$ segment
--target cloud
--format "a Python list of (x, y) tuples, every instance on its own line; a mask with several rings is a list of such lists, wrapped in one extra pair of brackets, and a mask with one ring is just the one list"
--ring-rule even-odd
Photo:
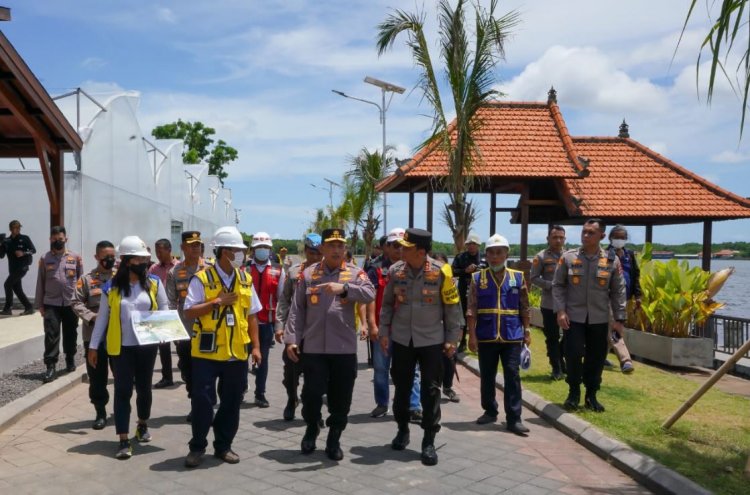
[(85, 69), (94, 70), (98, 70), (107, 66), (107, 61), (101, 58), (91, 56), (93, 57), (88, 57), (81, 61), (80, 65)]
[(155, 12), (155, 17), (160, 21), (171, 24), (177, 24), (177, 18), (174, 12), (170, 9), (166, 7), (156, 7)]
[(712, 156), (711, 155), (710, 161), (715, 163), (734, 164), (746, 162), (750, 160), (750, 154), (734, 151), (726, 150)]

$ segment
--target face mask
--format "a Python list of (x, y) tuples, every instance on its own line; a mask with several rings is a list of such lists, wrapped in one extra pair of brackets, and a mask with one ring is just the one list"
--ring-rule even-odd
[(505, 263), (497, 265), (491, 265), (490, 268), (492, 271), (496, 273), (502, 271), (505, 267)]
[(240, 252), (237, 252), (233, 253), (233, 258), (230, 258), (230, 264), (231, 264), (233, 268), (238, 269), (241, 267), (244, 261), (244, 253)]
[(139, 276), (143, 275), (147, 272), (148, 268), (148, 264), (146, 263), (142, 263), (138, 264), (133, 264), (129, 265), (129, 270)]
[(51, 243), (51, 247), (52, 249), (57, 251), (62, 250), (65, 246), (65, 241), (61, 240), (56, 240), (52, 242)]
[(612, 246), (617, 249), (621, 249), (624, 248), (627, 241), (624, 239), (612, 239), (611, 242)]
[(268, 248), (256, 248), (254, 252), (254, 256), (257, 260), (262, 262), (268, 260), (270, 253), (270, 249)]
[(114, 266), (115, 262), (115, 258), (113, 257), (106, 257), (100, 261), (100, 266), (106, 270), (111, 270)]

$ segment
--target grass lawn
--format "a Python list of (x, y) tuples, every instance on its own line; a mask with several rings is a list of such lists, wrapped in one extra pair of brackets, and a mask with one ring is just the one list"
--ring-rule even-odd
[[(750, 399), (732, 395), (713, 389), (708, 392), (667, 432), (659, 426), (699, 387), (697, 383), (642, 363), (635, 362), (636, 371), (630, 375), (621, 374), (618, 366), (610, 370), (604, 370), (601, 390), (597, 397), (607, 409), (605, 413), (596, 413), (581, 409), (576, 414), (612, 437), (620, 440), (718, 494), (747, 495), (750, 491), (750, 482), (742, 474), (750, 452)], [(563, 381), (552, 382), (542, 331), (532, 328), (532, 367), (521, 374), (523, 387), (540, 395), (551, 402), (561, 405), (567, 396), (568, 385)], [(610, 355), (610, 361), (616, 363), (615, 355)]]

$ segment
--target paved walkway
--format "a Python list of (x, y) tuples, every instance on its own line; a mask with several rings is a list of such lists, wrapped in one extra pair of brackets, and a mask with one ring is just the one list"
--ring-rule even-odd
[[(304, 428), (301, 418), (287, 423), (280, 418), (286, 398), (281, 383), (281, 346), (272, 348), (268, 410), (243, 405), (240, 428), (233, 447), (243, 460), (237, 465), (226, 465), (209, 455), (201, 467), (189, 471), (182, 467), (191, 429), (184, 419), (189, 407), (183, 387), (154, 391), (153, 416), (149, 423), (154, 439), (150, 444), (134, 444), (134, 458), (120, 462), (113, 457), (116, 446), (112, 417), (104, 431), (90, 430), (94, 412), (87, 399), (87, 386), (81, 385), (57, 397), (0, 434), (0, 493), (104, 494), (109, 493), (202, 493), (325, 494), (498, 493), (528, 494), (567, 493), (643, 494), (651, 492), (526, 410), (523, 414), (532, 434), (525, 439), (506, 432), (501, 424), (478, 426), (473, 420), (480, 415), (478, 377), (460, 368), (461, 382), (455, 385), (462, 398), (461, 404), (443, 403), (443, 428), (436, 441), (440, 458), (438, 466), (426, 467), (420, 463), (418, 450), (421, 438), (419, 427), (412, 426), (412, 444), (403, 452), (392, 451), (389, 444), (396, 430), (390, 414), (385, 419), (371, 419), (368, 412), (373, 408), (371, 370), (360, 362), (349, 425), (342, 438), (345, 459), (338, 463), (328, 460), (322, 451), (326, 430), (322, 432), (317, 451), (309, 456), (299, 454), (299, 445)], [(360, 347), (360, 361), (364, 361), (365, 347)]]

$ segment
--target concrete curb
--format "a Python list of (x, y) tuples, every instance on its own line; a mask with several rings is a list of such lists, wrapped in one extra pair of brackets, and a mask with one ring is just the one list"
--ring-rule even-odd
[[(562, 432), (600, 457), (606, 460), (632, 478), (658, 494), (679, 495), (708, 495), (713, 493), (674, 471), (660, 464), (652, 458), (633, 449), (621, 442), (610, 438), (587, 422), (576, 416), (567, 412), (559, 406), (549, 402), (531, 391), (523, 390), (523, 404)], [(480, 376), (478, 360), (465, 354), (458, 354), (458, 361), (476, 375)], [(502, 373), (498, 373), (496, 377), (496, 386), (504, 391), (504, 381)]]
[(77, 385), (84, 382), (83, 378), (86, 373), (86, 365), (79, 365), (74, 372), (61, 375), (53, 381), (41, 386), (22, 397), (5, 405), (0, 408), (0, 432), (4, 431), (15, 423), (24, 415), (39, 407)]

